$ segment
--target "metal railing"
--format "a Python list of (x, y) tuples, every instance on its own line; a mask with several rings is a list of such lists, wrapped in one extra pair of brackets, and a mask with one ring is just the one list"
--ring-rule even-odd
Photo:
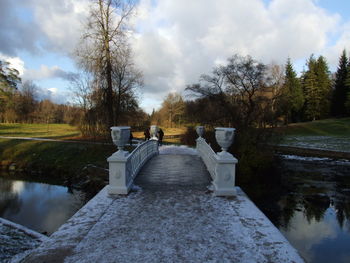
[(210, 188), (216, 196), (231, 196), (236, 194), (235, 185), (235, 166), (238, 160), (230, 154), (226, 153), (225, 155), (218, 154), (214, 152), (210, 145), (208, 145), (204, 138), (201, 137), (196, 140), (196, 148), (199, 155), (203, 161), (206, 167), (212, 178), (212, 185)]
[(203, 138), (198, 138), (197, 141), (197, 151), (207, 168), (213, 180), (215, 179), (215, 168), (217, 163), (216, 154), (213, 150), (210, 145), (209, 146)]
[(109, 163), (109, 179), (108, 194), (128, 194), (134, 180), (138, 173), (145, 163), (155, 155), (159, 154), (158, 147), (158, 140), (149, 140), (144, 142), (139, 145), (129, 154), (128, 152), (120, 150), (112, 155), (107, 160)]
[(145, 163), (154, 156), (158, 154), (158, 141), (154, 140), (147, 140), (139, 145), (131, 152), (127, 158), (126, 165), (126, 169), (127, 183), (129, 183), (134, 180), (136, 176)]

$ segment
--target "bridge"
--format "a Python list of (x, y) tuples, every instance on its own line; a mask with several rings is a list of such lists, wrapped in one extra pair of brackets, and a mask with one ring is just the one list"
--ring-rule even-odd
[(38, 248), (19, 259), (18, 262), (303, 262), (303, 260), (278, 230), (249, 199), (241, 189), (235, 186), (235, 166), (238, 160), (226, 151), (234, 138), (234, 128), (216, 128), (216, 138), (223, 151), (215, 153), (202, 137), (204, 128), (200, 126), (196, 129), (199, 136), (196, 141), (196, 149), (180, 146), (159, 146), (156, 137), (157, 127), (152, 125), (151, 129), (152, 139), (141, 143), (130, 153), (124, 150), (124, 145), (128, 142), (130, 131), (129, 127), (112, 127), (112, 140), (118, 147), (118, 151), (108, 158), (109, 166), (109, 185), (90, 201), (44, 243)]

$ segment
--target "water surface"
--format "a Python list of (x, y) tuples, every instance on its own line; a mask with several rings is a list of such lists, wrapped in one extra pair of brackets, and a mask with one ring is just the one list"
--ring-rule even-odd
[(57, 230), (64, 223), (79, 209), (85, 204), (85, 194), (80, 191), (71, 190), (67, 187), (56, 185), (51, 185), (46, 183), (30, 182), (28, 181), (15, 179), (7, 175), (2, 177), (0, 174), (0, 216), (14, 222), (25, 226), (38, 232), (50, 234)]
[(281, 171), (282, 175), (282, 186), (286, 191), (269, 203), (262, 202), (258, 205), (269, 218), (273, 222), (307, 262), (318, 263), (327, 262), (339, 262), (350, 263), (350, 162), (319, 158), (311, 159), (284, 159)]

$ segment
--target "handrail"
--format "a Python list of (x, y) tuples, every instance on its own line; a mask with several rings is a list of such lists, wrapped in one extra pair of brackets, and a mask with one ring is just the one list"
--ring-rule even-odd
[(126, 172), (127, 170), (126, 176), (128, 177), (127, 181), (134, 180), (139, 171), (147, 161), (153, 157), (154, 155), (158, 154), (158, 141), (154, 140), (148, 140), (140, 144), (128, 155), (126, 163)]
[(206, 167), (212, 178), (212, 188), (214, 195), (219, 196), (232, 196), (236, 194), (235, 183), (235, 165), (239, 161), (230, 154), (226, 152), (225, 154), (218, 154), (214, 152), (210, 145), (208, 145), (204, 138), (200, 137), (196, 140), (196, 148), (199, 155), (203, 161)]
[(130, 153), (120, 150), (112, 155), (107, 160), (109, 163), (109, 181), (108, 194), (128, 194), (132, 185), (133, 181), (140, 170), (147, 161), (155, 155), (159, 154), (158, 147), (158, 140), (149, 140), (144, 142), (139, 145)]
[(203, 138), (198, 138), (197, 141), (197, 150), (199, 154), (206, 166), (213, 180), (215, 179), (215, 173), (216, 161), (216, 157), (215, 159), (216, 154), (213, 150), (210, 145), (209, 146)]

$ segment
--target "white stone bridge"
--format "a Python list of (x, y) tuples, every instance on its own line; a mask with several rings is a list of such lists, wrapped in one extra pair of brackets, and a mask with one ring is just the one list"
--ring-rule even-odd
[[(199, 135), (196, 149), (177, 146), (159, 146), (155, 139), (142, 143), (130, 154), (123, 151), (123, 145), (129, 139), (127, 127), (112, 128), (113, 141), (119, 146), (119, 151), (108, 158), (110, 165), (110, 184), (82, 208), (65, 224), (37, 249), (17, 258), (15, 262), (128, 262), (294, 262), (303, 262), (302, 258), (277, 229), (249, 199), (240, 188), (234, 186), (236, 159), (225, 151), (232, 141), (234, 130), (219, 128), (216, 137), (224, 152), (216, 154), (201, 136), (204, 128), (196, 128)], [(156, 132), (156, 128), (152, 126), (153, 136)]]

